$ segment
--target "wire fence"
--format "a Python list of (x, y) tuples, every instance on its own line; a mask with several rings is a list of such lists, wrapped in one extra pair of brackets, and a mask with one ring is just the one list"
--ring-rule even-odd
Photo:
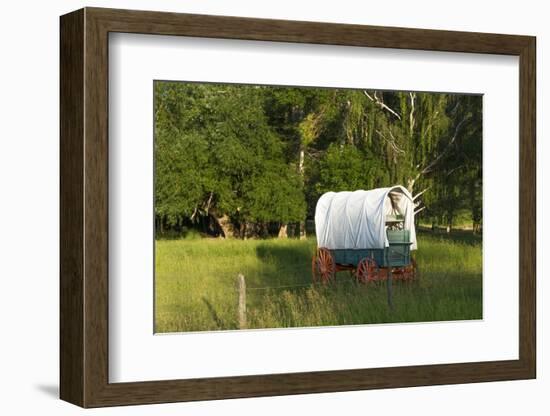
[[(326, 284), (319, 282), (314, 282), (294, 284), (287, 284), (271, 286), (250, 286), (247, 282), (246, 289), (248, 291), (256, 291), (279, 290), (283, 289), (306, 288), (312, 287), (319, 288), (328, 288), (343, 285), (350, 286), (348, 285), (361, 286), (354, 278), (344, 280), (333, 280)], [(233, 288), (236, 292), (239, 290), (236, 284)], [(372, 283), (378, 283), (376, 282), (369, 282)], [(383, 282), (382, 280), (379, 282)]]
[(335, 285), (357, 285), (357, 281), (351, 279), (350, 280), (332, 281), (328, 284), (325, 285), (321, 283), (315, 282), (306, 283), (302, 284), (280, 285), (276, 286), (269, 286), (261, 287), (247, 286), (246, 290), (255, 290), (262, 291), (260, 290), (283, 289), (293, 288), (316, 287), (332, 287)]

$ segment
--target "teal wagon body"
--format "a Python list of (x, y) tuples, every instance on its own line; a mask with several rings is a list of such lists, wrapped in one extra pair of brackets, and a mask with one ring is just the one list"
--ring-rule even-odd
[(403, 267), (408, 266), (411, 262), (410, 249), (411, 243), (409, 240), (409, 234), (408, 230), (387, 231), (389, 246), (382, 249), (331, 249), (329, 250), (333, 256), (335, 263), (342, 265), (347, 265), (356, 267), (362, 259), (369, 258), (374, 260), (379, 267)]

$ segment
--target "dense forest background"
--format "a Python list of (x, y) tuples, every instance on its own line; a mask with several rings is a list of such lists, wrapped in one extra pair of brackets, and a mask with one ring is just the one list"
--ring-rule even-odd
[(475, 233), (481, 232), (482, 220), (482, 96), (474, 95), (366, 90), (195, 83), (156, 81), (154, 85), (155, 137), (155, 216), (157, 237), (181, 235), (192, 231), (215, 236), (229, 237), (306, 236), (306, 221), (313, 218), (317, 198), (325, 192), (376, 188), (400, 184), (408, 188), (415, 199), (417, 220), (434, 227), (443, 226), (449, 230), (458, 224), (468, 223)]

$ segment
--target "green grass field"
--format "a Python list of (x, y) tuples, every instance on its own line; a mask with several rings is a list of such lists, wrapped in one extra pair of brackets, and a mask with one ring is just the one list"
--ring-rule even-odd
[(315, 247), (315, 238), (302, 241), (292, 239), (282, 240), (230, 240), (212, 239), (160, 240), (156, 242), (155, 332), (172, 332), (238, 329), (236, 278), (238, 273), (245, 274), (247, 286), (247, 316), (249, 328), (304, 327), (382, 323), (482, 319), (482, 258), (481, 239), (468, 233), (458, 233), (454, 235), (419, 233), (418, 240), (419, 250), (414, 253), (421, 274), (417, 282), (411, 284), (394, 282), (394, 310), (388, 310), (385, 282), (366, 285), (356, 284), (347, 272), (337, 273), (337, 283), (333, 285), (264, 289), (268, 287), (311, 284), (311, 257)]

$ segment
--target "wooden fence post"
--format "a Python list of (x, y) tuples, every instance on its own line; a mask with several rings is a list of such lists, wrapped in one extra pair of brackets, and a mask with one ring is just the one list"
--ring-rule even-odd
[(246, 302), (246, 284), (244, 275), (239, 274), (237, 278), (237, 286), (239, 295), (238, 310), (239, 329), (247, 329)]

